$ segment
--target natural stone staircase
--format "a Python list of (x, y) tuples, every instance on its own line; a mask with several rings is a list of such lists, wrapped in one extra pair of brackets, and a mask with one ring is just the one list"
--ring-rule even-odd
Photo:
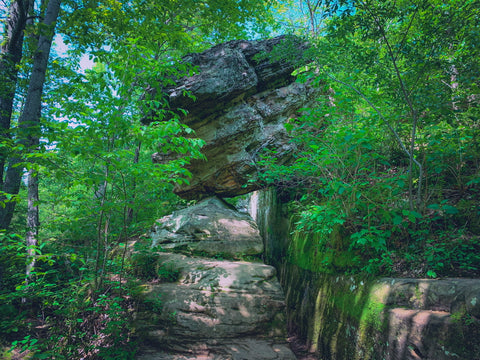
[[(155, 301), (160, 305), (157, 309), (140, 312), (137, 319), (139, 329), (146, 340), (142, 351), (137, 358), (143, 360), (174, 359), (230, 359), (234, 360), (251, 359), (296, 359), (286, 341), (286, 331), (284, 295), (277, 279), (275, 269), (256, 260), (251, 262), (217, 259), (213, 257), (227, 256), (234, 259), (247, 255), (251, 256), (258, 255), (263, 251), (263, 244), (256, 225), (249, 215), (237, 211), (219, 198), (209, 198), (192, 207), (173, 214), (160, 220), (152, 233), (154, 244), (166, 249), (184, 254), (160, 252), (156, 254), (158, 261), (165, 268), (178, 274), (177, 282), (145, 285), (146, 300)], [(190, 251), (193, 255), (183, 255)], [(201, 252), (202, 256), (192, 256)]]

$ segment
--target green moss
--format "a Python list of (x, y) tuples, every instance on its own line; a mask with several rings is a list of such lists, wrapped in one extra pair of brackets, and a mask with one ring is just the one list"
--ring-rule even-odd
[(451, 317), (452, 321), (460, 325), (464, 326), (468, 326), (473, 325), (477, 322), (473, 316), (467, 312), (466, 306), (462, 306), (460, 309), (452, 313)]
[(389, 286), (360, 276), (336, 276), (303, 271), (289, 264), (289, 271), (283, 275), (288, 276), (287, 293), (287, 305), (294, 304), (295, 308), (289, 312), (289, 318), (294, 320), (296, 325), (306, 330), (303, 334), (308, 340), (309, 350), (317, 353), (319, 358), (332, 359), (377, 359), (380, 353), (385, 350), (382, 346), (386, 340), (388, 322), (386, 301), (390, 292)]
[(348, 248), (348, 244), (345, 243), (346, 236), (342, 227), (337, 225), (331, 233), (327, 235), (320, 233), (297, 231), (292, 234), (287, 252), (289, 261), (303, 269), (315, 272), (330, 273), (334, 273), (340, 270), (346, 270), (352, 268), (355, 264), (357, 257), (355, 253)]

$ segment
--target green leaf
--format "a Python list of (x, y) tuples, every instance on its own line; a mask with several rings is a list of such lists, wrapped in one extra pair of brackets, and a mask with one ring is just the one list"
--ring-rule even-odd
[(457, 214), (459, 211), (456, 207), (449, 205), (443, 205), (442, 208), (445, 213), (451, 215)]
[(403, 218), (401, 216), (395, 215), (393, 219), (393, 224), (395, 225), (399, 225), (403, 222)]

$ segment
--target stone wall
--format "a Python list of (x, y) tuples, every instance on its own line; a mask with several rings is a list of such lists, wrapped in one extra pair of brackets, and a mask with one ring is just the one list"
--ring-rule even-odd
[(350, 360), (383, 359), (387, 360), (414, 359), (444, 360), (449, 359), (480, 359), (480, 326), (474, 314), (478, 313), (478, 299), (480, 299), (480, 281), (469, 279), (450, 279), (440, 280), (383, 278), (375, 280), (363, 280), (359, 277), (325, 275), (304, 270), (292, 264), (284, 264), (280, 276), (286, 294), (288, 327), (290, 331), (306, 340), (309, 351), (317, 354), (322, 359)]
[(440, 360), (453, 359), (480, 360), (480, 279), (404, 279), (396, 278), (368, 279), (361, 276), (330, 275), (308, 271), (293, 263), (288, 255), (288, 247), (291, 240), (288, 223), (288, 214), (275, 192), (268, 190), (252, 194), (250, 208), (265, 240), (266, 259), (279, 270), (280, 281), (286, 295), (288, 327), (291, 334), (295, 334), (305, 341), (310, 352), (325, 360), (383, 359), (388, 360), (419, 359)]

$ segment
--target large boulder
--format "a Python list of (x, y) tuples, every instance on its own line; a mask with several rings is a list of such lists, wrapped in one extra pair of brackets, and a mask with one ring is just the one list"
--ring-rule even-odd
[(212, 256), (225, 256), (229, 258), (236, 258), (244, 256), (258, 255), (263, 252), (263, 242), (256, 224), (248, 214), (240, 212), (220, 198), (212, 197), (203, 200), (192, 206), (173, 213), (158, 220), (152, 229), (151, 236), (154, 246), (159, 246), (165, 250)]
[[(143, 286), (145, 301), (137, 316), (137, 329), (143, 340), (137, 360), (177, 360), (181, 359), (240, 360), (254, 359), (261, 360), (287, 360), (296, 358), (286, 342), (286, 328), (284, 294), (277, 278), (275, 268), (260, 262), (257, 256), (263, 251), (263, 242), (256, 224), (247, 213), (242, 213), (218, 197), (211, 197), (203, 200), (192, 206), (158, 220), (152, 232), (153, 247), (159, 247), (160, 252), (152, 253), (153, 262), (148, 262), (148, 274), (154, 273), (159, 276)], [(246, 254), (252, 262), (217, 259), (220, 258), (243, 258)]]
[(275, 359), (296, 359), (286, 343), (283, 293), (273, 267), (259, 263), (235, 261), (224, 261), (195, 257), (188, 257), (180, 254), (166, 253), (157, 253), (158, 259), (164, 267), (179, 274), (177, 282), (145, 285), (146, 300), (158, 304), (138, 314), (138, 327), (146, 341), (142, 353), (136, 358), (142, 360), (165, 359)]
[[(307, 45), (297, 37), (281, 37), (260, 41), (234, 41), (216, 46), (202, 53), (187, 56), (184, 60), (197, 67), (197, 74), (180, 79), (174, 87), (168, 90), (171, 109), (181, 108), (189, 111), (182, 121), (195, 131), (197, 137), (205, 140), (206, 145), (202, 150), (208, 160), (194, 160), (188, 168), (193, 174), (190, 184), (184, 184), (176, 187), (175, 192), (184, 199), (198, 199), (215, 194), (222, 197), (232, 197), (246, 193), (259, 188), (261, 184), (255, 181), (259, 156), (266, 148), (276, 152), (276, 156), (286, 163), (289, 159), (294, 146), (290, 141), (284, 126), (289, 119), (297, 117), (301, 108), (305, 108), (315, 102), (321, 91), (308, 85), (295, 82), (292, 72), (298, 63), (294, 59), (301, 59)], [(153, 161), (162, 162), (166, 154), (159, 153), (153, 156)], [(279, 53), (290, 53), (289, 60), (281, 59)], [(191, 96), (185, 96), (186, 90)]]

